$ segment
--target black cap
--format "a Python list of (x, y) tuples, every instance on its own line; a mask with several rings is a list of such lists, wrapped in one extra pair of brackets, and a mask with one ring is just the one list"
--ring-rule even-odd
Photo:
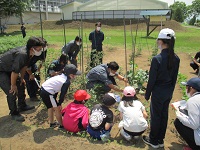
[(192, 78), (186, 82), (181, 82), (181, 84), (192, 87), (193, 88), (200, 92), (200, 78), (196, 77), (194, 78)]
[(81, 72), (79, 71), (78, 70), (74, 64), (69, 64), (65, 66), (64, 69), (64, 74), (67, 75), (72, 74), (77, 75), (81, 75)]
[(102, 101), (104, 105), (109, 106), (113, 105), (114, 104), (119, 100), (117, 99), (120, 99), (120, 97), (118, 98), (117, 96), (112, 93), (109, 93), (105, 94)]

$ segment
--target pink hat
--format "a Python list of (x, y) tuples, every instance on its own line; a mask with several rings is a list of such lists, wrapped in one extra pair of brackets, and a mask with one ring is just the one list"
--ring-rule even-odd
[(124, 96), (128, 97), (132, 97), (135, 96), (136, 92), (134, 88), (130, 86), (128, 86), (124, 88), (123, 92)]
[(81, 101), (90, 99), (91, 96), (84, 90), (77, 90), (74, 94), (74, 99), (78, 101)]

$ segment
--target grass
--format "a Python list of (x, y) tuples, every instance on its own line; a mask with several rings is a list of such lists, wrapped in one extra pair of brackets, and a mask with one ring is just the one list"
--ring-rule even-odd
[[(199, 35), (199, 29), (187, 28), (186, 31), (178, 32), (176, 32), (176, 38), (175, 51), (178, 52), (182, 52), (191, 53), (196, 52), (199, 48), (199, 43), (198, 39)], [(12, 33), (13, 36), (5, 36), (0, 36), (1, 45), (0, 47), (0, 51), (4, 50), (8, 47), (9, 48), (24, 44), (30, 36), (41, 36), (41, 31), (39, 30), (28, 30), (26, 39), (22, 39), (21, 33), (16, 34)], [(116, 47), (121, 48), (123, 51), (124, 47), (124, 30), (122, 29), (113, 29), (103, 28), (102, 31), (104, 32), (105, 36), (104, 42), (104, 46), (112, 47), (113, 49)], [(146, 34), (146, 31), (138, 31), (138, 35), (136, 39), (136, 48), (137, 50), (139, 44), (142, 50), (150, 50), (152, 49), (150, 48), (155, 46), (156, 38), (158, 34), (158, 31), (155, 31), (152, 33), (150, 38), (144, 38)], [(64, 30), (44, 30), (43, 33), (44, 37), (48, 42), (49, 44), (53, 44), (58, 46), (62, 46), (64, 44), (63, 31)], [(79, 30), (77, 29), (66, 29), (66, 38), (67, 42), (74, 39), (76, 35), (79, 35)], [(83, 42), (85, 42), (87, 37), (87, 43), (84, 43), (84, 47), (89, 46), (91, 45), (88, 39), (88, 36), (91, 31), (91, 29), (83, 29)], [(131, 51), (132, 47), (131, 34), (129, 29), (127, 29), (126, 33), (127, 49)], [(133, 31), (133, 35), (135, 36), (135, 31)], [(14, 44), (10, 44), (13, 40)], [(10, 35), (9, 30), (8, 31), (8, 35)], [(7, 40), (8, 44), (5, 44)], [(19, 43), (17, 42), (15, 41), (19, 41)], [(110, 38), (105, 38), (108, 37)], [(7, 47), (5, 46), (8, 45)]]

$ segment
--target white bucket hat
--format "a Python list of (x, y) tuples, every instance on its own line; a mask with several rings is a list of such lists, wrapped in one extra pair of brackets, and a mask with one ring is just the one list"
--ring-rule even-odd
[(175, 33), (172, 29), (166, 28), (165, 28), (161, 30), (159, 34), (157, 39), (171, 39), (171, 37), (174, 37), (175, 39)]

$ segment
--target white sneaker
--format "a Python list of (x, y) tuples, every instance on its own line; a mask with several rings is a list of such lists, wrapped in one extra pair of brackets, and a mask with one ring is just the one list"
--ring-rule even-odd
[(132, 138), (132, 136), (125, 132), (123, 128), (120, 130), (121, 135), (128, 141), (130, 141)]

